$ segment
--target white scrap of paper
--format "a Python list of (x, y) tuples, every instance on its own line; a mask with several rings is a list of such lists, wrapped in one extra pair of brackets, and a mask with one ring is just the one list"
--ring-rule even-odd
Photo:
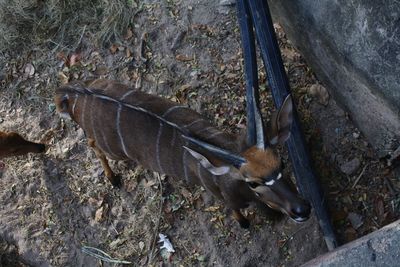
[(172, 253), (175, 252), (175, 251), (170, 241), (166, 235), (160, 233), (159, 236), (160, 239), (159, 239), (158, 243), (162, 243), (163, 241), (163, 245), (159, 248), (161, 249), (165, 248), (168, 252)]

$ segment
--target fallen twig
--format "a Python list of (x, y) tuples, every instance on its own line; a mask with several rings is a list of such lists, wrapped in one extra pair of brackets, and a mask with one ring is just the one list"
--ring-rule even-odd
[(180, 45), (180, 43), (186, 34), (188, 32), (185, 30), (183, 31), (179, 31), (179, 32), (175, 37), (173, 40), (172, 44), (170, 48), (172, 50), (176, 50)]
[(137, 54), (138, 58), (139, 59), (143, 62), (146, 62), (147, 60), (146, 56), (145, 58), (144, 50), (145, 44), (147, 37), (147, 32), (143, 32), (140, 39), (140, 42)]
[(397, 195), (397, 191), (393, 186), (392, 182), (385, 176), (384, 179), (384, 181), (392, 196), (396, 196)]
[(73, 50), (75, 51), (81, 44), (84, 34), (86, 30), (87, 25), (84, 25), (82, 32), (78, 41), (75, 46)]
[(82, 250), (82, 252), (100, 260), (103, 261), (111, 263), (122, 264), (132, 264), (132, 262), (122, 260), (114, 259), (109, 255), (103, 251), (99, 249), (93, 247), (87, 246), (83, 246), (81, 250)]
[(288, 242), (293, 239), (294, 236), (299, 232), (305, 228), (305, 226), (302, 227), (297, 230), (292, 234), (288, 237), (286, 238), (284, 242), (280, 247), (281, 248), (285, 247)]
[(363, 175), (366, 169), (369, 165), (370, 164), (366, 164), (361, 172), (355, 181), (352, 187), (350, 188), (353, 189), (355, 187)]

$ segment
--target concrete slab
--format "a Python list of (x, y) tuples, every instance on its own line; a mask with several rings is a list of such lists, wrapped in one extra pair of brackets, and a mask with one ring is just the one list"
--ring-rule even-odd
[(303, 267), (330, 266), (328, 267), (359, 266), (367, 267), (372, 266), (400, 266), (400, 220), (397, 221), (382, 228), (368, 235), (342, 246), (333, 251), (320, 256), (302, 265)]
[(272, 15), (283, 27), (289, 38), (299, 49), (317, 76), (321, 80), (338, 103), (348, 111), (351, 117), (376, 150), (381, 158), (398, 147), (400, 140), (400, 28), (399, 20), (400, 10), (400, 2), (396, 0), (387, 0), (383, 6), (380, 1), (364, 0), (332, 1), (328, 0), (300, 0), (296, 1), (287, 0), (269, 1)]

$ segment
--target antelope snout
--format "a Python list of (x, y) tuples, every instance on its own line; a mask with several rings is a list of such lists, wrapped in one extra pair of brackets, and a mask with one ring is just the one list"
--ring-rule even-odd
[(304, 201), (300, 201), (302, 202), (296, 203), (290, 208), (289, 213), (288, 215), (294, 220), (297, 222), (303, 222), (309, 219), (311, 212), (311, 206), (308, 202)]

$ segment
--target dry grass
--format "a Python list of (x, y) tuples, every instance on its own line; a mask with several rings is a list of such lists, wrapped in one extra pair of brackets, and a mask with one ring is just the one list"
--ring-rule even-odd
[(26, 49), (31, 49), (45, 46), (52, 49), (75, 49), (79, 46), (82, 36), (86, 33), (92, 33), (90, 37), (100, 45), (106, 45), (121, 38), (131, 24), (134, 17), (140, 9), (137, 3), (133, 0), (0, 0), (0, 53), (11, 52), (16, 52)]

